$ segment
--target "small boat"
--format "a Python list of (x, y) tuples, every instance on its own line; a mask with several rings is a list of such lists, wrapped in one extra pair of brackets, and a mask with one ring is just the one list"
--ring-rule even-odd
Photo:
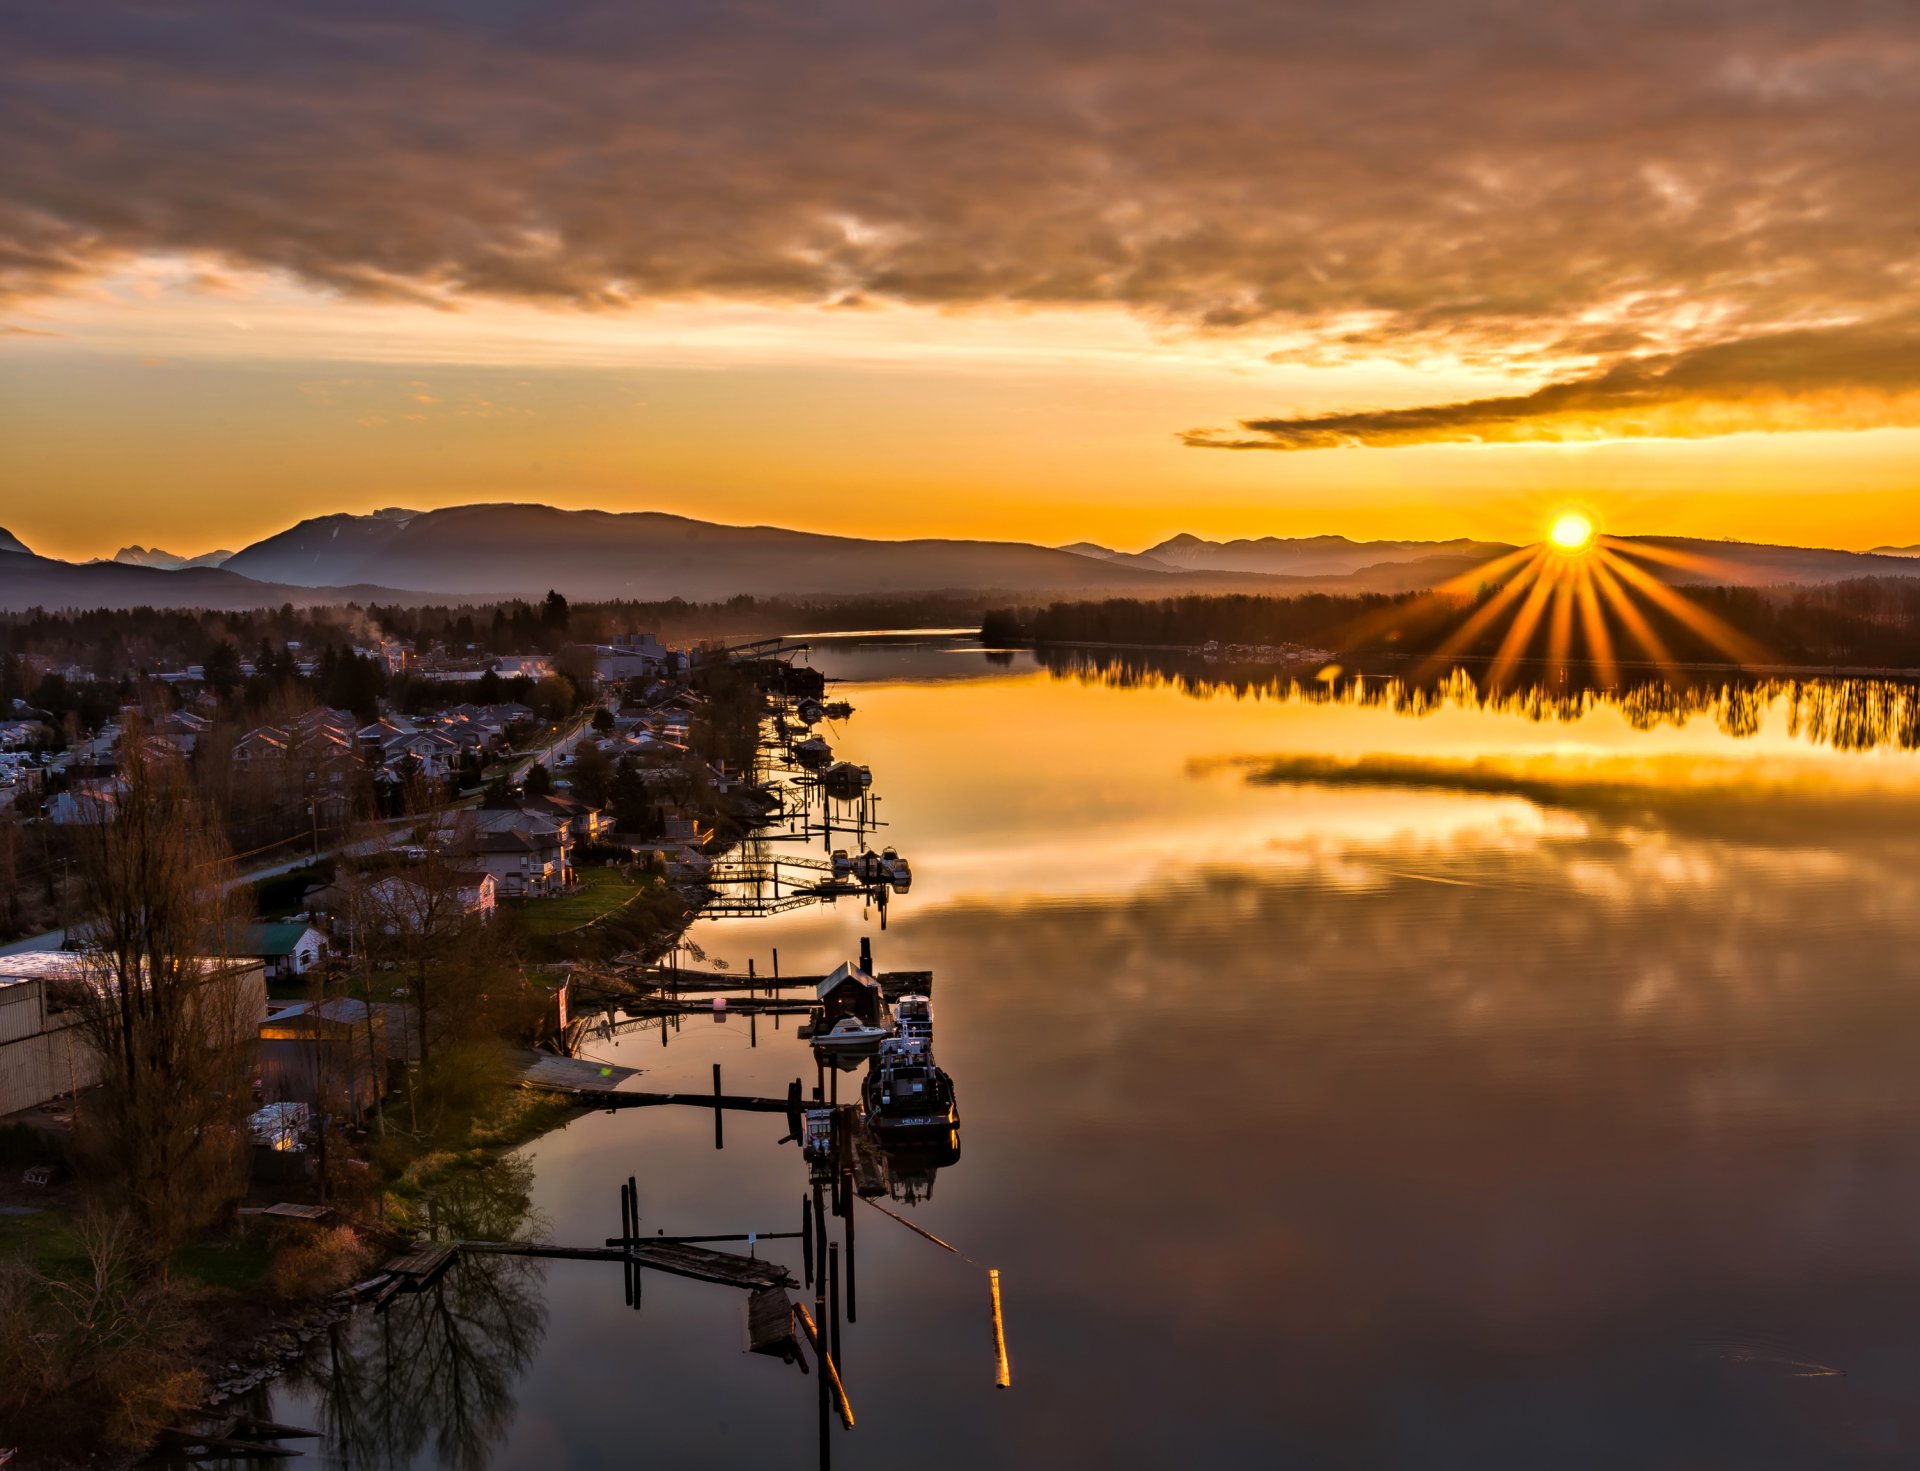
[(827, 1052), (873, 1051), (890, 1036), (890, 1029), (884, 1026), (866, 1022), (856, 1016), (849, 1015), (839, 1019), (828, 1032), (815, 1034), (810, 1040), (815, 1049)]
[(811, 736), (794, 744), (792, 751), (795, 759), (803, 765), (817, 768), (826, 766), (831, 759), (832, 753), (831, 748), (825, 740), (818, 736)]
[(824, 704), (823, 711), (825, 717), (832, 720), (843, 720), (851, 716), (854, 707), (844, 699)]
[(930, 998), (922, 994), (910, 994), (902, 997), (894, 1008), (896, 1030), (903, 1040), (923, 1042), (930, 1050), (933, 1038), (933, 1020)]
[(896, 889), (903, 890), (910, 886), (912, 877), (909, 863), (898, 854), (894, 848), (886, 847), (878, 858), (882, 876)]
[(934, 1063), (928, 1044), (894, 1037), (883, 1043), (862, 1087), (863, 1116), (869, 1128), (883, 1141), (902, 1138), (943, 1137), (958, 1127), (959, 1119), (951, 1078)]

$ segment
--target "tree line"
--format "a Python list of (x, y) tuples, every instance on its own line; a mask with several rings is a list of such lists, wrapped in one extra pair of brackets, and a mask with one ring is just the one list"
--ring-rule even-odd
[[(1332, 650), (1350, 657), (1387, 654), (1492, 657), (1502, 648), (1527, 599), (1510, 598), (1476, 628), (1474, 615), (1502, 596), (1502, 587), (1486, 583), (1469, 594), (1444, 599), (1423, 592), (1393, 595), (1197, 596), (1158, 600), (1116, 599), (994, 609), (982, 619), (979, 636), (988, 646), (1094, 644), (1172, 647), (1293, 644)], [(1673, 661), (1728, 663), (1727, 630), (1771, 663), (1920, 669), (1920, 578), (1861, 578), (1819, 586), (1675, 588), (1675, 606), (1629, 590), (1632, 612), (1600, 601), (1609, 648), (1619, 660), (1645, 659), (1643, 632), (1650, 632)], [(1564, 657), (1579, 661), (1596, 656), (1584, 621), (1576, 616), (1567, 631)], [(1548, 650), (1550, 619), (1543, 617), (1531, 632), (1526, 651), (1537, 658)]]

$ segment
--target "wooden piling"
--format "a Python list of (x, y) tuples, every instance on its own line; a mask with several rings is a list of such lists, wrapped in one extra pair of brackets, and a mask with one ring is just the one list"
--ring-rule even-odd
[(712, 1065), (714, 1113), (715, 1147), (718, 1151), (724, 1148), (723, 1127), (724, 1110), (722, 1104), (723, 1095), (721, 1065), (717, 1062)]
[(822, 1208), (820, 1184), (813, 1184), (811, 1201), (815, 1251), (814, 1272), (815, 1307), (812, 1321), (815, 1325), (814, 1344), (823, 1369), (819, 1377), (818, 1408), (820, 1464), (823, 1469), (829, 1466), (831, 1454), (828, 1415), (831, 1382), (833, 1375), (830, 1344), (821, 1329), (825, 1320), (826, 1290), (826, 1236)]
[(831, 1355), (836, 1365), (842, 1362), (840, 1323), (840, 1276), (838, 1243), (831, 1243), (828, 1252), (828, 1268), (830, 1315), (829, 1342)]
[(803, 1269), (805, 1285), (811, 1286), (813, 1279), (813, 1220), (808, 1199), (803, 1195), (802, 1212)]
[(851, 1172), (848, 1171), (843, 1186), (846, 1202), (844, 1231), (845, 1235), (847, 1266), (846, 1291), (846, 1320), (851, 1324), (856, 1322), (855, 1213), (852, 1209), (854, 1194)]

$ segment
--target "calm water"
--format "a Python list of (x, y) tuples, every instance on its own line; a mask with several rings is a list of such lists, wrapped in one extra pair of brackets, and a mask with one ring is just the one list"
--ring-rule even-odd
[[(1283, 699), (990, 662), (977, 650), (891, 644), (819, 649), (857, 713), (827, 733), (838, 753), (872, 765), (883, 817), (916, 873), (885, 929), (854, 904), (696, 927), (710, 957), (825, 970), (872, 934), (880, 967), (934, 969), (938, 1054), (958, 1085), (964, 1154), (904, 1213), (1003, 1275), (1013, 1388), (993, 1388), (985, 1273), (869, 1210), (858, 1217), (859, 1323), (846, 1329), (843, 1369), (860, 1428), (833, 1436), (840, 1467), (927, 1466), (1740, 1467), (1915, 1464), (1920, 1441), (1920, 758), (1903, 748), (1904, 692), (1766, 692), (1741, 700), (1488, 706), (1442, 697), (1416, 716), (1366, 685)], [(646, 1273), (642, 1312), (626, 1310), (613, 1264), (463, 1264), (441, 1289), (355, 1331), (273, 1401), (275, 1417), (339, 1429), (332, 1464), (519, 1468), (811, 1466), (815, 1382), (745, 1353), (741, 1294)], [(794, 1229), (806, 1178), (778, 1117), (730, 1115), (719, 1153), (708, 1113), (661, 1109), (589, 1116), (526, 1151), (523, 1176), (448, 1209), (476, 1224), (586, 1244), (617, 1230), (617, 1181), (637, 1176), (645, 1225), (671, 1232)], [(811, 1066), (792, 1030), (702, 1019), (595, 1044), (593, 1052), (650, 1070), (638, 1086), (706, 1088), (716, 1059), (730, 1091), (778, 1091)]]

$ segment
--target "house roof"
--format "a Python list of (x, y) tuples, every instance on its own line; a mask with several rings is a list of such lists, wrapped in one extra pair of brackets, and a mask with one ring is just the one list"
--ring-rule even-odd
[(877, 992), (880, 988), (878, 983), (873, 977), (850, 962), (844, 962), (817, 984), (816, 999), (824, 999), (849, 981), (864, 986)]
[(313, 926), (299, 922), (270, 922), (250, 924), (236, 937), (235, 949), (246, 955), (264, 958), (283, 958), (293, 953), (307, 934), (314, 931)]

